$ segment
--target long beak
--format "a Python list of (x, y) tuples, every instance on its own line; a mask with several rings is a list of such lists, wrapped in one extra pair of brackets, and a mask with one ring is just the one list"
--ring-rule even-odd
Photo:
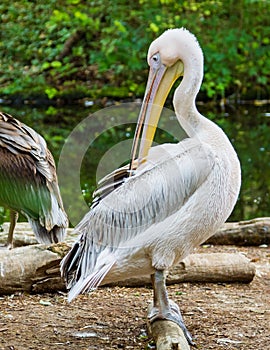
[(130, 171), (133, 169), (133, 164), (135, 160), (137, 152), (140, 136), (142, 134), (139, 151), (138, 160), (140, 164), (147, 155), (152, 144), (159, 119), (166, 99), (174, 83), (183, 73), (183, 65), (181, 61), (177, 61), (173, 66), (167, 67), (163, 64), (157, 69), (150, 69), (147, 85), (142, 105), (138, 119), (137, 126), (134, 137), (131, 155)]

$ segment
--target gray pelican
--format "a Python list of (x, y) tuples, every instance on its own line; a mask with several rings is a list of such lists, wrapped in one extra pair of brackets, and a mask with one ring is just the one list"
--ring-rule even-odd
[(68, 226), (68, 220), (63, 206), (58, 184), (54, 160), (52, 155), (48, 149), (45, 140), (37, 133), (32, 129), (6, 113), (0, 112), (0, 205), (10, 208), (10, 225), (7, 242), (7, 247), (12, 248), (13, 242), (13, 234), (19, 213), (26, 216), (39, 242), (47, 244), (63, 240)]
[[(203, 53), (194, 35), (185, 28), (167, 30), (151, 44), (148, 53), (148, 62), (150, 70), (145, 95), (139, 116), (133, 146), (130, 167), (116, 170), (101, 181), (91, 208), (75, 229), (80, 236), (62, 262), (61, 269), (69, 290), (69, 301), (80, 293), (93, 290), (100, 285), (142, 275), (151, 275), (154, 293), (153, 307), (148, 316), (151, 323), (158, 319), (166, 319), (175, 321), (180, 325), (191, 344), (192, 339), (184, 324), (179, 309), (168, 300), (165, 282), (166, 271), (176, 264), (212, 235), (228, 218), (236, 202), (239, 192), (241, 180), (240, 164), (237, 155), (225, 133), (214, 123), (200, 114), (195, 106), (195, 99), (200, 88), (203, 76)], [(151, 147), (157, 123), (167, 96), (174, 83), (182, 75), (181, 83), (174, 92), (173, 103), (177, 118), (188, 137), (177, 144), (165, 144)]]

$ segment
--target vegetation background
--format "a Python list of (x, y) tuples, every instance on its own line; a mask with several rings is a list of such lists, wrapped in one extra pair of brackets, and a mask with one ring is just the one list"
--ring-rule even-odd
[(203, 48), (205, 55), (205, 76), (200, 98), (213, 100), (228, 97), (235, 99), (244, 98), (259, 99), (269, 97), (270, 60), (270, 29), (269, 22), (270, 0), (209, 1), (141, 0), (134, 1), (120, 0), (113, 1), (105, 0), (86, 1), (80, 0), (14, 1), (2, 0), (0, 6), (1, 21), (0, 28), (0, 96), (16, 99), (36, 98), (41, 97), (51, 99), (63, 98), (69, 101), (87, 96), (96, 99), (105, 96), (109, 98), (133, 98), (143, 95), (147, 73), (146, 55), (149, 43), (166, 29), (184, 26), (196, 35)]

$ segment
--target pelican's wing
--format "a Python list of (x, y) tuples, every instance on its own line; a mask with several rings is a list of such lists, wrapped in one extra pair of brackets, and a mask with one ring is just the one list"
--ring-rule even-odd
[(126, 181), (129, 177), (134, 175), (137, 168), (138, 162), (134, 162), (133, 169), (130, 169), (130, 165), (128, 164), (122, 167), (117, 169), (104, 177), (98, 182), (98, 186), (96, 190), (94, 191), (93, 195), (93, 199), (91, 207), (91, 210), (95, 206), (105, 197)]
[(32, 129), (11, 116), (7, 114), (0, 112), (0, 181), (1, 185), (0, 198), (1, 204), (21, 213), (27, 217), (39, 241), (45, 243), (63, 240), (68, 222), (64, 209), (58, 185), (54, 160), (52, 155), (48, 149), (45, 140), (37, 133)]
[(104, 277), (113, 262), (106, 264), (106, 259), (103, 259), (104, 267), (98, 266), (98, 256), (103, 254), (112, 256), (114, 252), (120, 247), (127, 244), (130, 240), (136, 241), (136, 237), (152, 225), (162, 221), (179, 210), (191, 198), (194, 193), (206, 180), (215, 165), (215, 158), (208, 146), (187, 138), (187, 140), (176, 145), (163, 145), (154, 147), (143, 165), (139, 166), (134, 176), (126, 178), (122, 184), (108, 194), (93, 207), (85, 216), (75, 229), (79, 233), (80, 237), (62, 263), (62, 271), (68, 283), (69, 288), (77, 284), (71, 298), (81, 292), (97, 286)]
[(47, 148), (46, 142), (42, 136), (26, 125), (22, 123), (8, 114), (0, 112), (0, 146), (10, 151), (11, 153), (16, 154), (22, 153), (27, 154), (35, 160), (36, 170), (46, 177), (49, 182), (53, 180), (52, 172), (52, 168), (55, 169), (55, 166), (53, 158)]
[(46, 181), (44, 177), (38, 176), (36, 174), (36, 169), (34, 161), (29, 157), (27, 160), (25, 156), (19, 155), (15, 155), (4, 149), (0, 149), (0, 181), (1, 185), (0, 198), (0, 203), (16, 211), (21, 212), (37, 221), (43, 210), (44, 211), (49, 211), (46, 208), (50, 202), (50, 194), (46, 186)]

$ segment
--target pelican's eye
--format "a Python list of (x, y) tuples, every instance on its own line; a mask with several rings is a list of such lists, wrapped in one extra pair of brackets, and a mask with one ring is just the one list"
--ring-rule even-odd
[(151, 64), (153, 68), (159, 68), (161, 65), (161, 60), (160, 55), (161, 54), (158, 53), (154, 54), (151, 58)]

